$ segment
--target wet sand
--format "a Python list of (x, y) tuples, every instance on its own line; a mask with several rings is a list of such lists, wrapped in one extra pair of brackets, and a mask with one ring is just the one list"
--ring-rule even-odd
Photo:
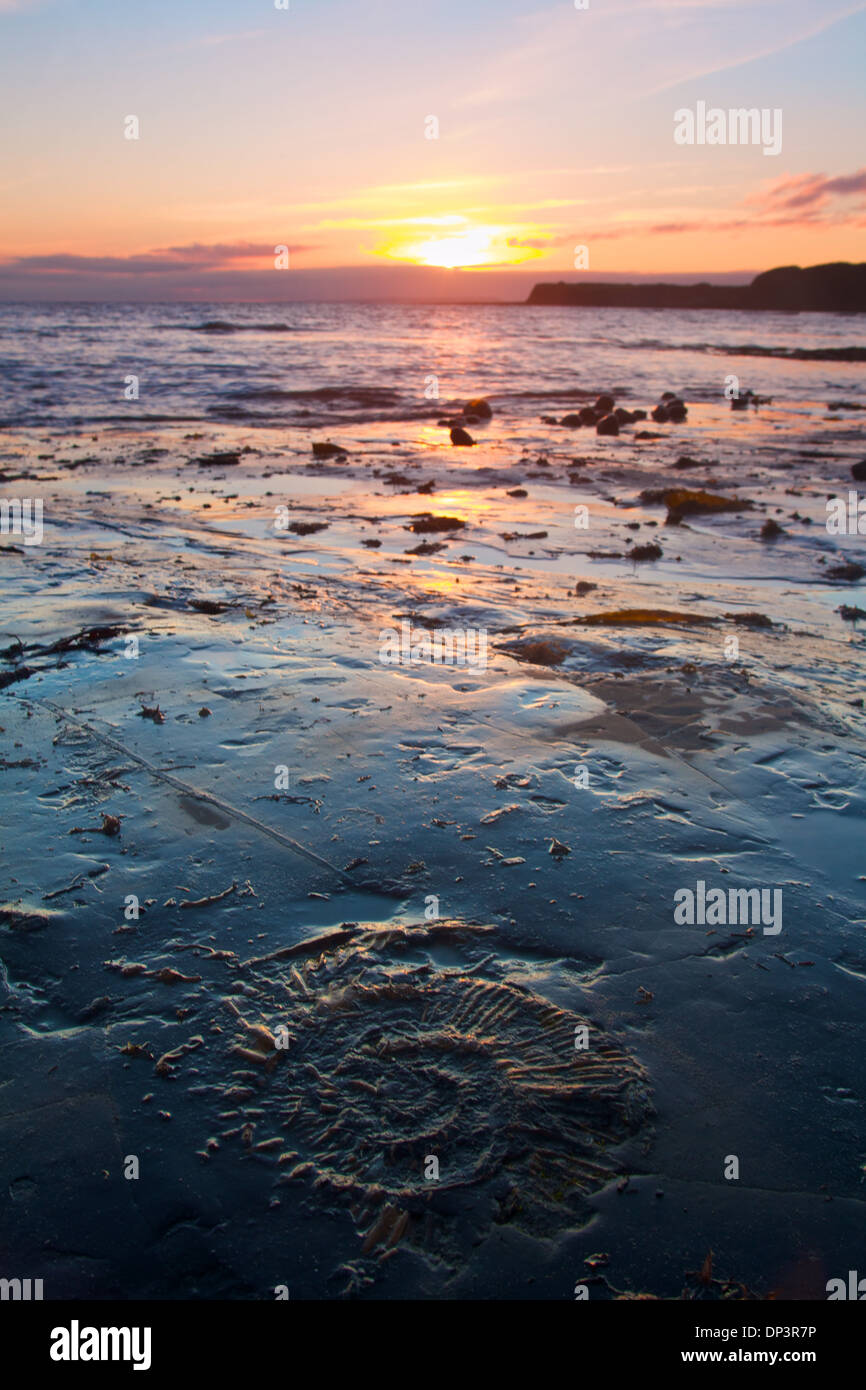
[[(0, 1035), (10, 1079), (0, 1090), (1, 1243), (51, 1297), (270, 1298), (279, 1284), (294, 1296), (568, 1298), (579, 1281), (597, 1298), (630, 1294), (823, 1298), (826, 1279), (858, 1266), (864, 1156), (859, 1111), (864, 973), (864, 656), (862, 580), (833, 577), (836, 566), (866, 564), (866, 537), (827, 535), (825, 499), (854, 489), (850, 466), (866, 455), (862, 414), (807, 401), (742, 413), (699, 403), (682, 426), (633, 425), (618, 438), (502, 417), (494, 397), (492, 421), (471, 428), (477, 448), (452, 449), (445, 427), (366, 425), (332, 433), (346, 455), (313, 458), (327, 431), (215, 428), (3, 434), (4, 494), (44, 497), (44, 544), (3, 537), (2, 777), (6, 871), (0, 916)], [(784, 889), (783, 931), (676, 924), (673, 894), (695, 882)], [(487, 667), (382, 664), (380, 634), (408, 620), (415, 631), (484, 630)], [(743, 509), (672, 518), (662, 493), (685, 489), (739, 499)], [(466, 523), (453, 531), (412, 530), (426, 513)], [(633, 562), (627, 549), (653, 542), (662, 556)], [(723, 1177), (729, 1155), (740, 1158), (739, 1180)], [(698, 1281), (709, 1248), (715, 1283)]]

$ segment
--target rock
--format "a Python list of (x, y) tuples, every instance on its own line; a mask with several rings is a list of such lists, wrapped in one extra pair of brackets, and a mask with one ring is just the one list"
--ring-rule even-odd
[(481, 419), (491, 419), (493, 413), (489, 404), (484, 398), (475, 398), (467, 403), (464, 407), (464, 414), (472, 414)]
[(435, 515), (428, 513), (422, 513), (415, 517), (408, 529), (417, 534), (432, 533), (461, 529), (465, 527), (466, 522), (461, 519), (445, 515)]
[(866, 460), (862, 460), (852, 465), (851, 472), (854, 479), (860, 481), (866, 481)]
[(600, 417), (592, 407), (583, 407), (579, 413), (579, 417), (583, 426), (591, 426), (595, 425)]
[(674, 468), (680, 470), (701, 466), (701, 461), (689, 456), (679, 456), (674, 463)]
[(576, 428), (581, 426), (583, 422), (582, 421), (579, 414), (572, 413), (563, 417), (559, 423), (563, 426), (570, 428)]
[(675, 393), (668, 391), (661, 394), (660, 399), (661, 402), (664, 403), (678, 399), (675, 394)]
[(615, 403), (614, 397), (609, 394), (604, 393), (599, 395), (594, 404), (594, 409), (597, 414), (602, 416), (608, 414), (613, 411)]
[(635, 422), (645, 420), (647, 417), (647, 412), (642, 409), (637, 409), (632, 412), (633, 419)]
[(560, 665), (569, 653), (570, 647), (565, 643), (555, 639), (540, 638), (516, 640), (502, 645), (501, 649), (518, 659), (532, 664), (551, 667)]
[(650, 542), (635, 547), (629, 550), (627, 558), (633, 561), (641, 562), (646, 561), (654, 561), (661, 558), (663, 554), (661, 546), (654, 542)]
[(766, 540), (774, 539), (785, 534), (782, 527), (773, 519), (768, 519), (763, 524), (760, 530), (761, 539)]
[(322, 459), (345, 455), (347, 451), (342, 447), (329, 442), (314, 442), (312, 445), (312, 450), (314, 457)]
[(657, 423), (667, 423), (670, 418), (668, 410), (665, 405), (659, 404), (653, 408), (651, 415), (652, 419)]
[(472, 447), (475, 443), (474, 439), (469, 435), (467, 431), (458, 426), (450, 428), (450, 437), (452, 445), (459, 447)]
[(195, 461), (199, 467), (216, 467), (237, 466), (240, 462), (240, 457), (238, 453), (233, 451), (218, 452), (208, 456), (202, 456), (196, 459)]
[(643, 489), (639, 495), (639, 500), (646, 505), (657, 505), (662, 503), (669, 508), (668, 522), (671, 523), (671, 518), (687, 515), (714, 514), (747, 510), (753, 506), (749, 498), (729, 497), (704, 491), (681, 488), (671, 489)]
[(683, 402), (677, 398), (666, 403), (669, 418), (672, 423), (681, 423), (687, 417), (687, 408)]
[(618, 407), (612, 412), (620, 425), (630, 424), (634, 422), (634, 417), (630, 411), (622, 407)]
[(615, 436), (619, 434), (619, 423), (615, 415), (611, 414), (607, 414), (600, 419), (596, 426), (596, 433), (600, 436)]
[(848, 582), (853, 582), (862, 578), (866, 573), (866, 568), (858, 563), (854, 562), (850, 562), (832, 567), (825, 572), (828, 578), (836, 579)]

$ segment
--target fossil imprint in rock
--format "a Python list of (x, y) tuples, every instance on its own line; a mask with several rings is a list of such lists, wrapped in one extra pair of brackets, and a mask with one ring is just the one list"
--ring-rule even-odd
[[(646, 1076), (641, 1066), (596, 1026), (518, 985), (494, 978), (503, 968), (479, 949), (494, 928), (444, 921), (413, 927), (351, 925), (241, 966), (252, 994), (227, 1003), (238, 1022), (227, 1065), (259, 1063), (232, 1076), (232, 1083), (253, 1082), (255, 1093), (246, 1103), (257, 1111), (256, 1135), (283, 1135), (280, 1182), (309, 1181), (319, 1192), (347, 1200), (367, 1250), (429, 1233), (431, 1216), (459, 1211), (465, 1189), (485, 1190), (483, 1223), (510, 1220), (542, 1236), (575, 1223), (581, 1197), (608, 1183), (617, 1166), (609, 1150), (638, 1132), (652, 1113)], [(589, 1048), (576, 1051), (574, 1030), (583, 1025), (589, 1030)], [(438, 1158), (439, 1180), (426, 1180), (430, 1156)]]

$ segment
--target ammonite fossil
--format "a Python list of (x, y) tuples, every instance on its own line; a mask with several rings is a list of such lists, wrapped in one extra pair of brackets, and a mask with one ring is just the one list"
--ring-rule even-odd
[(452, 921), (410, 927), (352, 925), (240, 965), (244, 992), (224, 1001), (234, 1016), (236, 1031), (226, 1030), (226, 1095), (237, 1104), (231, 1137), (275, 1164), (277, 1183), (307, 1182), (313, 1191), (345, 1199), (366, 1252), (404, 1240), (443, 1244), (436, 1232), (450, 1223), (512, 1221), (542, 1236), (577, 1223), (582, 1197), (607, 1183), (616, 1168), (610, 1150), (640, 1129), (651, 1113), (646, 1074), (604, 1031), (502, 977), (507, 965), (482, 952), (492, 928)]

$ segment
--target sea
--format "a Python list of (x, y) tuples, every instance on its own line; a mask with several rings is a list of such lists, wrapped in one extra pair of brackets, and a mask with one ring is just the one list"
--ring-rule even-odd
[(456, 404), (483, 393), (503, 423), (568, 409), (606, 389), (626, 404), (652, 403), (663, 390), (673, 390), (689, 402), (719, 402), (737, 390), (784, 398), (793, 413), (861, 394), (866, 346), (866, 322), (858, 315), (553, 308), (522, 304), (406, 305), (363, 303), (125, 305), (119, 304), (0, 304), (0, 426), (84, 429), (103, 425), (145, 431), (164, 424), (314, 428), (434, 422)]

